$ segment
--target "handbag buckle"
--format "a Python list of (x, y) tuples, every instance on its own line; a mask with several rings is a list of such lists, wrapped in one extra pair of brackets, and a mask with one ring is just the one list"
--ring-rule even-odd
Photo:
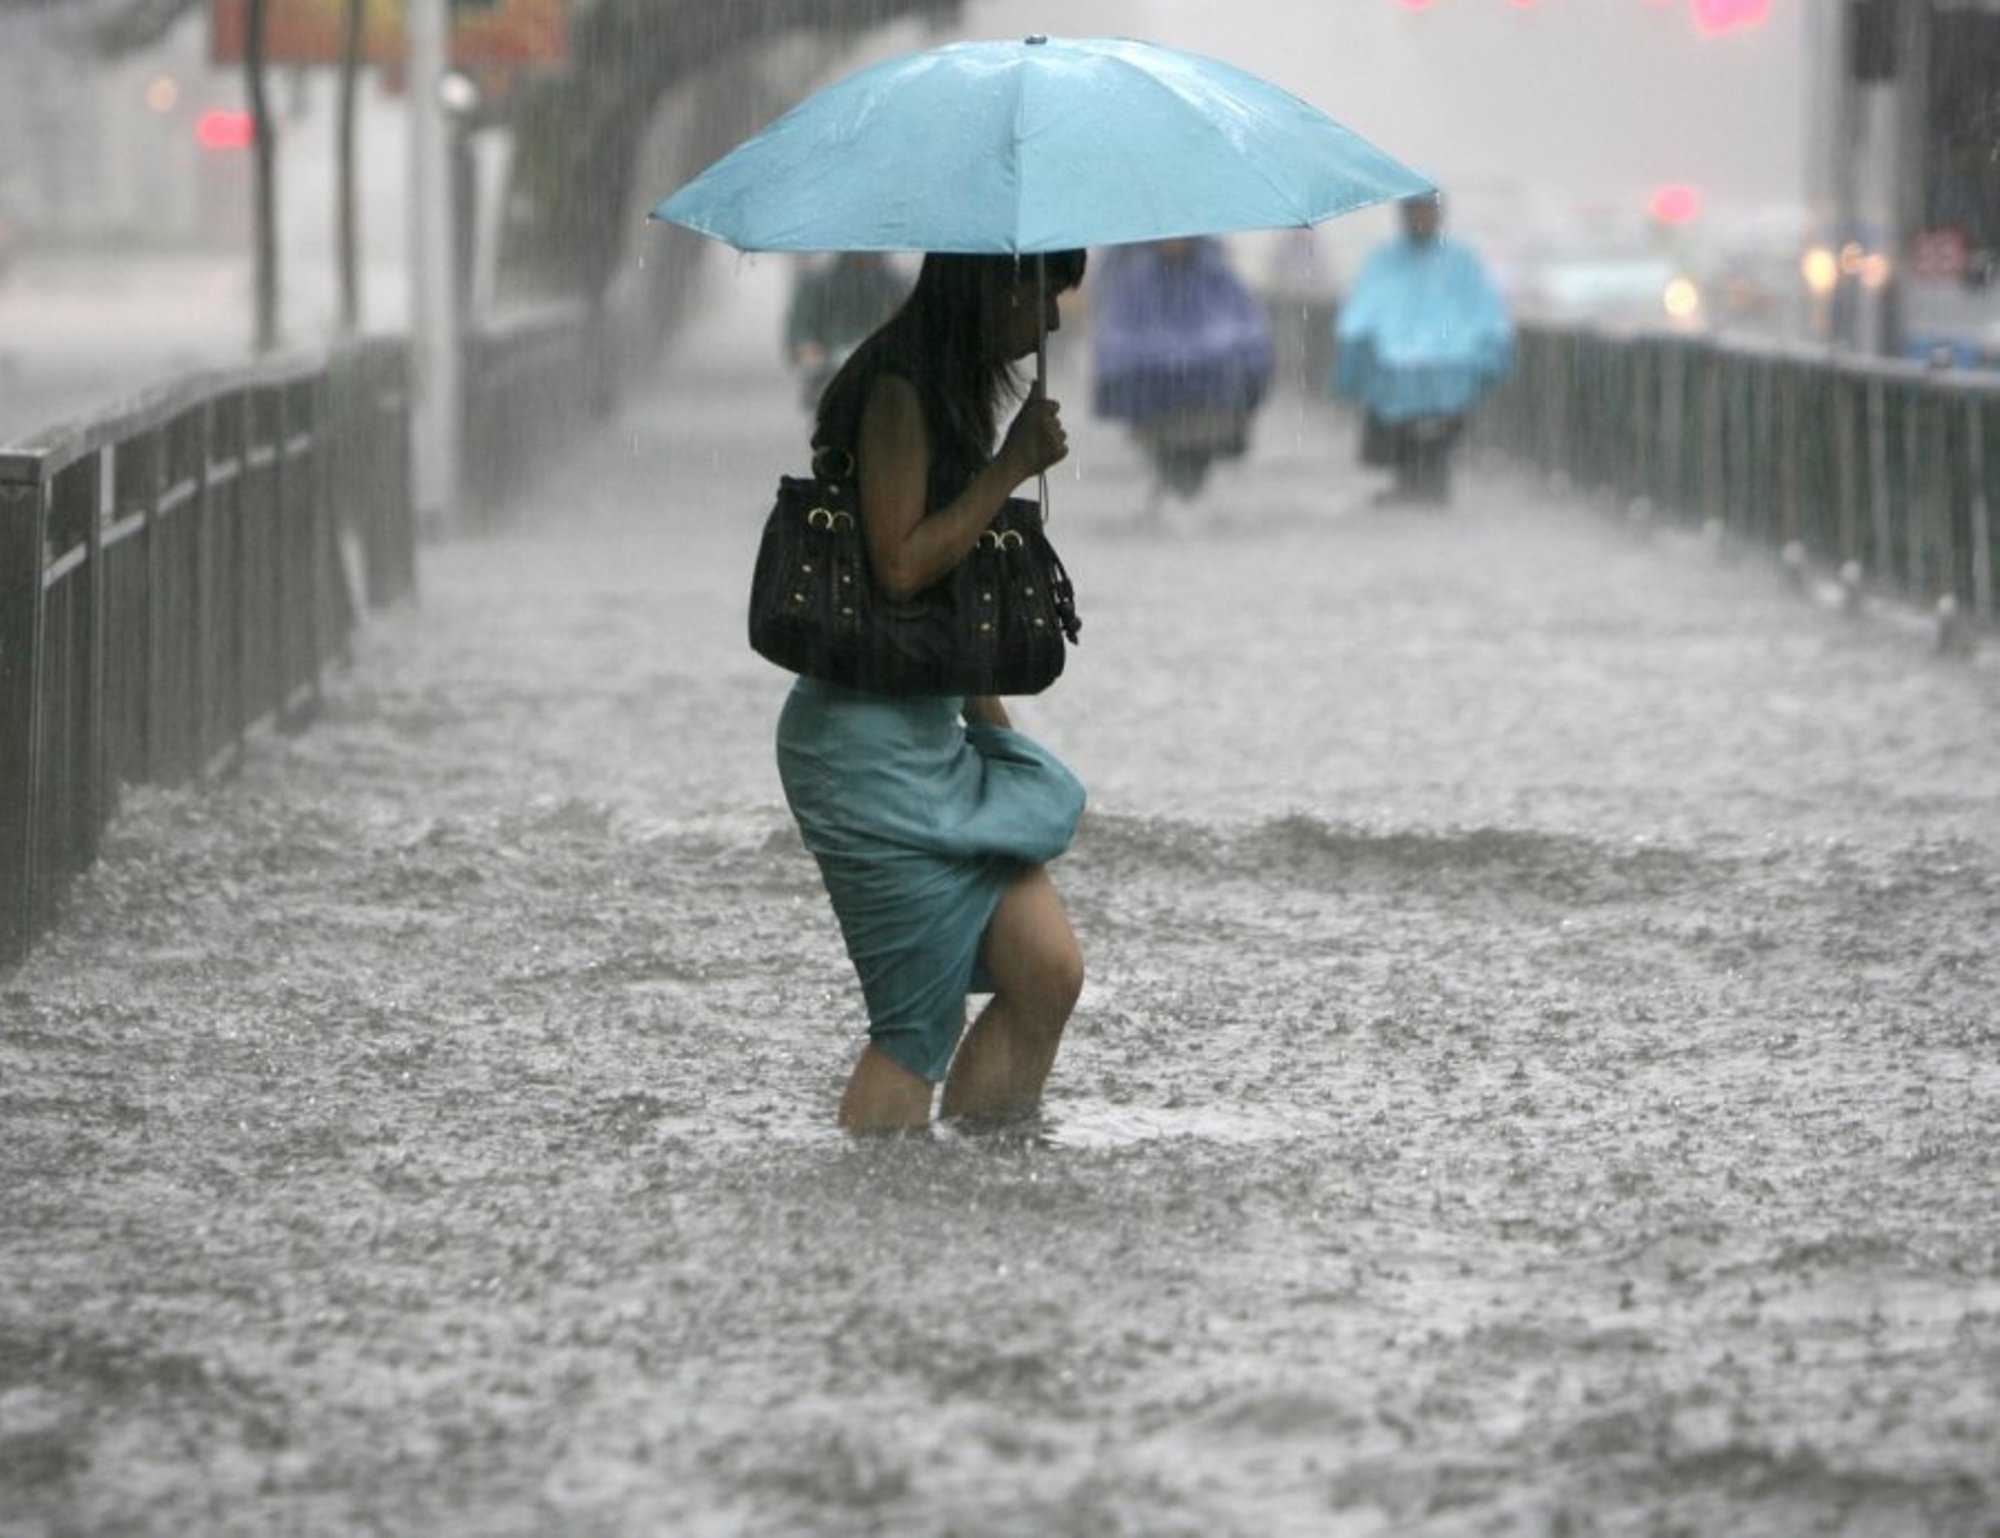
[(855, 471), (854, 457), (848, 450), (835, 446), (815, 446), (811, 462), (812, 473), (817, 479), (827, 482), (843, 482), (851, 479)]

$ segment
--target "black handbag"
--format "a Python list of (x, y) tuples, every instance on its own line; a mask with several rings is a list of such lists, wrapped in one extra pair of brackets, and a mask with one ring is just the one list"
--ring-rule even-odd
[(1025, 695), (1042, 691), (1063, 672), (1067, 648), (1080, 633), (1071, 582), (1043, 527), (1040, 506), (1029, 498), (1010, 498), (957, 569), (914, 599), (899, 604), (886, 598), (873, 581), (859, 516), (857, 492), (849, 468), (845, 453), (816, 455), (813, 477), (782, 477), (762, 535), (751, 587), (748, 633), (754, 651), (796, 674), (889, 694)]

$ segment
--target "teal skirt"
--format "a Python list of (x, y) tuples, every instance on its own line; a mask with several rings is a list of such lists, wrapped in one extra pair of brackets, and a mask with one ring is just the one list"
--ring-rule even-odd
[(880, 695), (801, 678), (786, 700), (777, 729), (777, 760), (784, 791), (805, 843), (817, 861), (866, 1000), (873, 1043), (895, 1062), (935, 1082), (943, 1078), (965, 1023), (966, 995), (991, 989), (979, 966), (980, 945), (1002, 892), (1020, 873), (1065, 852), (1085, 805), (1082, 785), (1055, 756), (1018, 731), (962, 721), (960, 697)]

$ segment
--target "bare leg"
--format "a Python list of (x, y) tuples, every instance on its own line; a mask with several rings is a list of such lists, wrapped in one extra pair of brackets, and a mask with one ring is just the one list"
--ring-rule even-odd
[(928, 1080), (894, 1062), (872, 1044), (865, 1047), (855, 1066), (840, 1105), (839, 1120), (843, 1129), (858, 1134), (875, 1134), (922, 1130), (929, 1125), (933, 1086)]
[(982, 947), (982, 958), (997, 987), (994, 997), (969, 1030), (947, 1076), (942, 1103), (943, 1115), (991, 1121), (1029, 1114), (1038, 1105), (1064, 1029), (1083, 985), (1083, 960), (1059, 896), (1045, 869), (1038, 867), (1015, 879), (1000, 900)]

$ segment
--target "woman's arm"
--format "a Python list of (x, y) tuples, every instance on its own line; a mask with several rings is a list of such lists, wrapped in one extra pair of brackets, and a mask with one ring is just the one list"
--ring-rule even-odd
[(962, 712), (967, 722), (982, 721), (990, 725), (1003, 728), (1011, 728), (1011, 720), (1002, 700), (996, 696), (968, 696)]
[(1010, 427), (998, 455), (974, 476), (962, 493), (948, 505), (927, 517), (930, 446), (918, 393), (906, 379), (883, 374), (871, 387), (856, 439), (862, 524), (876, 583), (892, 601), (906, 601), (936, 583), (960, 563), (1017, 487), (1025, 480), (1064, 458), (1068, 451), (1055, 402), (1031, 397)]

